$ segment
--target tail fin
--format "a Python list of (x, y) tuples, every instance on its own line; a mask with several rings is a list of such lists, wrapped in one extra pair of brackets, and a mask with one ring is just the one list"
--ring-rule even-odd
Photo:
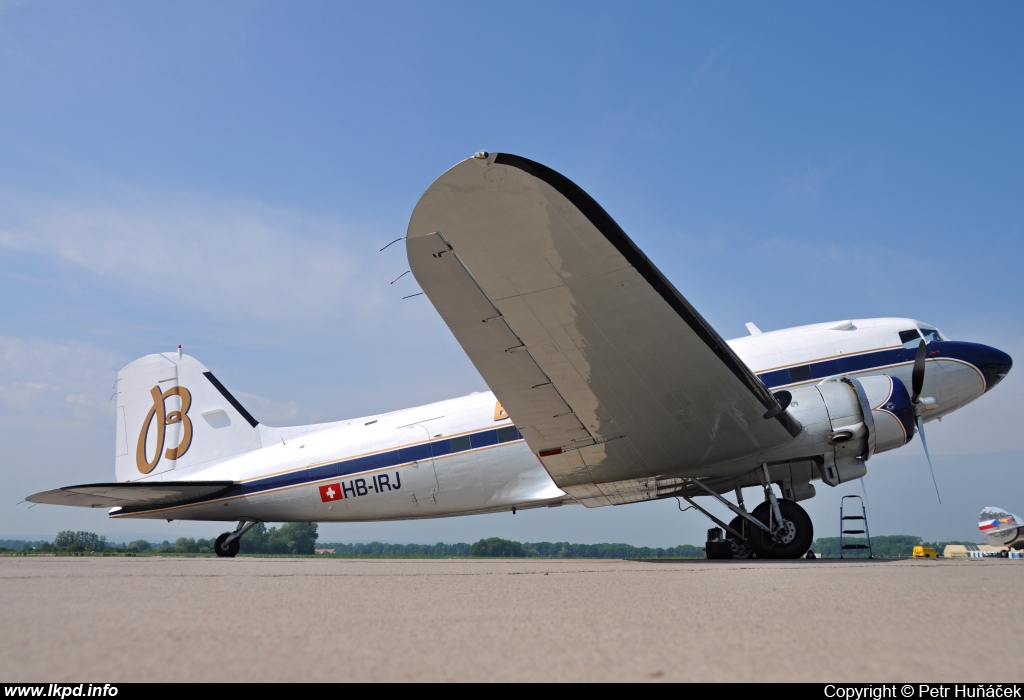
[(259, 448), (261, 443), (257, 422), (200, 362), (182, 353), (178, 352), (149, 355), (134, 361), (119, 372), (117, 382), (117, 412), (115, 472), (117, 481), (124, 482), (175, 470), (182, 470), (219, 458)]
[(979, 515), (979, 529), (986, 543), (995, 546), (1013, 545), (1024, 532), (1024, 520), (1019, 517), (1000, 508), (988, 506), (984, 508)]

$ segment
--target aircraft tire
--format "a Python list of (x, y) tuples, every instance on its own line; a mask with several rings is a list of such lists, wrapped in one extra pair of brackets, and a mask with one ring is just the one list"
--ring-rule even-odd
[[(785, 499), (779, 499), (778, 504), (787, 531), (782, 542), (776, 543), (765, 532), (752, 528), (748, 542), (758, 557), (774, 559), (796, 559), (802, 557), (808, 550), (813, 540), (813, 525), (810, 518), (804, 509), (795, 502)], [(771, 507), (770, 502), (760, 503), (750, 514), (762, 523), (768, 524)]]
[(214, 549), (218, 557), (228, 557), (230, 558), (236, 556), (240, 548), (240, 539), (236, 539), (225, 547), (225, 542), (231, 533), (223, 533), (215, 540)]

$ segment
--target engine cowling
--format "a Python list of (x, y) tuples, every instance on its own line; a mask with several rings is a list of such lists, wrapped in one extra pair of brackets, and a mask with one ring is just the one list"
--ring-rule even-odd
[(804, 426), (804, 432), (788, 450), (803, 449), (806, 454), (814, 454), (821, 462), (820, 468), (822, 479), (832, 486), (866, 475), (866, 462), (872, 455), (904, 446), (913, 437), (915, 430), (914, 408), (906, 387), (899, 378), (885, 375), (857, 378), (848, 376), (825, 381), (816, 385), (794, 389), (788, 412)]
[(912, 439), (916, 431), (915, 412), (908, 389), (899, 378), (887, 375), (868, 377), (858, 380), (864, 388), (870, 406), (874, 425), (875, 444), (872, 453), (875, 454), (902, 447)]

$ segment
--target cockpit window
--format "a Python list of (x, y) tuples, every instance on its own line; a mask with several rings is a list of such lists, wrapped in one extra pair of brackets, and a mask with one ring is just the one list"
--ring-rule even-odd
[(922, 327), (920, 330), (926, 342), (938, 341), (945, 340), (945, 338), (941, 332), (933, 328)]
[(921, 336), (917, 329), (903, 330), (899, 334), (901, 344), (908, 349), (916, 349), (921, 341)]

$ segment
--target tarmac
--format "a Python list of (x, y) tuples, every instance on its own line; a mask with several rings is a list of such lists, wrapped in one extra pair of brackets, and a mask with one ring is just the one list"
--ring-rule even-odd
[(1007, 682), (1024, 680), (1019, 602), (1024, 566), (1016, 560), (849, 560), (636, 562), (612, 560), (361, 560), (326, 558), (2, 557), (0, 561), (0, 682), (295, 682), (539, 681), (866, 682)]

